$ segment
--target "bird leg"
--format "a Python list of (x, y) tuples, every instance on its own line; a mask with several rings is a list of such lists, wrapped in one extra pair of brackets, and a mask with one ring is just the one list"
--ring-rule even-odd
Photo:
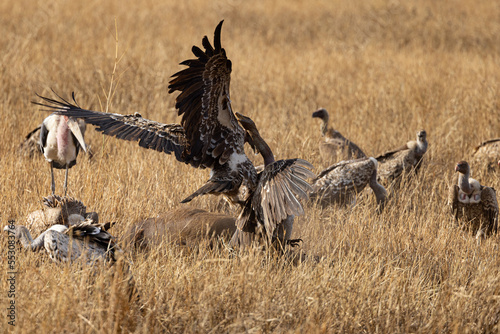
[(68, 164), (66, 164), (66, 171), (65, 175), (64, 188), (64, 194), (65, 198), (67, 194), (67, 189), (68, 177), (68, 173), (69, 167), (68, 169)]
[(53, 169), (53, 161), (50, 162), (51, 174), (51, 182), (52, 180), (51, 186), (52, 194), (54, 197), (55, 193), (55, 183)]

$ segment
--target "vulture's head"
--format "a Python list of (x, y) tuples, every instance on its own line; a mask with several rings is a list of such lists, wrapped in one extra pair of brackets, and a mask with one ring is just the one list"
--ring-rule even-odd
[(325, 121), (326, 120), (328, 120), (329, 115), (326, 109), (322, 108), (319, 109), (312, 113), (312, 117), (315, 118), (319, 118)]
[(6, 225), (3, 230), (3, 231), (8, 233), (9, 236), (14, 236), (16, 240), (19, 240), (20, 239), (28, 233), (29, 235), (29, 233), (28, 229), (24, 226), (20, 225), (13, 225), (15, 226), (10, 225)]
[(426, 132), (425, 130), (421, 130), (417, 132), (417, 140), (421, 142), (425, 142), (426, 140)]
[(246, 132), (245, 136), (245, 140), (253, 149), (255, 154), (260, 153), (259, 145), (262, 140), (258, 131), (255, 124), (252, 119), (237, 112), (236, 111), (235, 115), (238, 121), (245, 130)]
[(465, 173), (469, 172), (469, 164), (465, 161), (461, 161), (459, 162), (458, 162), (455, 168), (455, 171), (460, 173), (463, 174), (467, 174)]
[(237, 112), (236, 111), (235, 115), (238, 121), (246, 131), (252, 134), (257, 133), (258, 133), (258, 131), (255, 124), (252, 119)]

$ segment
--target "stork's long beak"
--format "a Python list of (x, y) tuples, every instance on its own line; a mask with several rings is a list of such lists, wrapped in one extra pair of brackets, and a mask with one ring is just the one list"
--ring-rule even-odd
[(86, 144), (85, 144), (82, 132), (76, 119), (72, 117), (69, 117), (67, 121), (68, 126), (73, 134), (76, 138), (84, 151), (87, 152)]

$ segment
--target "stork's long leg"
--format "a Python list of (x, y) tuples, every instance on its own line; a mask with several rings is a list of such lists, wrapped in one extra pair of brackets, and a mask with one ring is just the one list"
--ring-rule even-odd
[(51, 160), (50, 164), (51, 172), (51, 179), (52, 183), (51, 185), (52, 195), (55, 195), (55, 183), (53, 169), (53, 163)]
[(68, 164), (66, 164), (65, 183), (64, 181), (64, 194), (65, 198), (67, 194), (67, 189), (68, 177), (68, 173), (69, 167), (68, 169)]

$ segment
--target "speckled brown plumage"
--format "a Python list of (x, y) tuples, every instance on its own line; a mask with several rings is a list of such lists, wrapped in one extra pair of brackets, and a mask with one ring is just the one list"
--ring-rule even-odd
[(33, 233), (38, 234), (47, 229), (51, 226), (57, 224), (69, 226), (73, 220), (73, 224), (79, 222), (87, 218), (91, 218), (94, 223), (98, 223), (98, 215), (94, 212), (87, 213), (85, 205), (80, 201), (71, 197), (63, 197), (55, 195), (53, 195), (43, 198), (42, 203), (44, 207), (29, 214), (26, 218), (26, 225)]
[(425, 130), (422, 130), (417, 133), (417, 140), (408, 142), (400, 148), (387, 152), (377, 157), (376, 158), (379, 163), (378, 172), (378, 181), (387, 187), (392, 186), (398, 188), (403, 175), (410, 175), (417, 172), (420, 169), (423, 157), (427, 150), (428, 144)]
[(322, 160), (325, 164), (331, 164), (339, 161), (340, 160), (348, 160), (362, 158), (366, 157), (365, 153), (354, 143), (344, 137), (341, 133), (330, 127), (329, 122), (329, 115), (326, 109), (320, 108), (312, 114), (312, 117), (316, 117), (322, 119), (321, 130), (323, 138), (319, 144), (319, 149)]
[(463, 161), (457, 163), (455, 170), (459, 173), (453, 177), (453, 182), (449, 189), (448, 204), (451, 208), (452, 213), (455, 219), (464, 229), (469, 230), (476, 235), (486, 235), (497, 232), (498, 226), (498, 204), (495, 190), (490, 187), (480, 185), (478, 181), (470, 178), (470, 169), (467, 162)]
[(42, 156), (42, 153), (40, 143), (40, 131), (41, 125), (40, 125), (34, 129), (27, 134), (24, 139), (18, 147), (18, 151), (20, 155), (25, 157), (32, 158), (36, 156)]
[(359, 193), (368, 185), (373, 189), (377, 198), (377, 202), (382, 205), (387, 196), (385, 188), (376, 182), (377, 168), (377, 160), (372, 157), (362, 159), (340, 162), (329, 167), (324, 170), (313, 180), (312, 185), (313, 190), (310, 194), (311, 201), (317, 200), (321, 205), (326, 206), (335, 203), (346, 205), (345, 204), (355, 203), (356, 195)]
[(471, 162), (476, 169), (483, 169), (489, 172), (495, 172), (500, 169), (498, 163), (500, 159), (500, 137), (495, 139), (491, 139), (483, 142), (476, 147), (473, 152)]

